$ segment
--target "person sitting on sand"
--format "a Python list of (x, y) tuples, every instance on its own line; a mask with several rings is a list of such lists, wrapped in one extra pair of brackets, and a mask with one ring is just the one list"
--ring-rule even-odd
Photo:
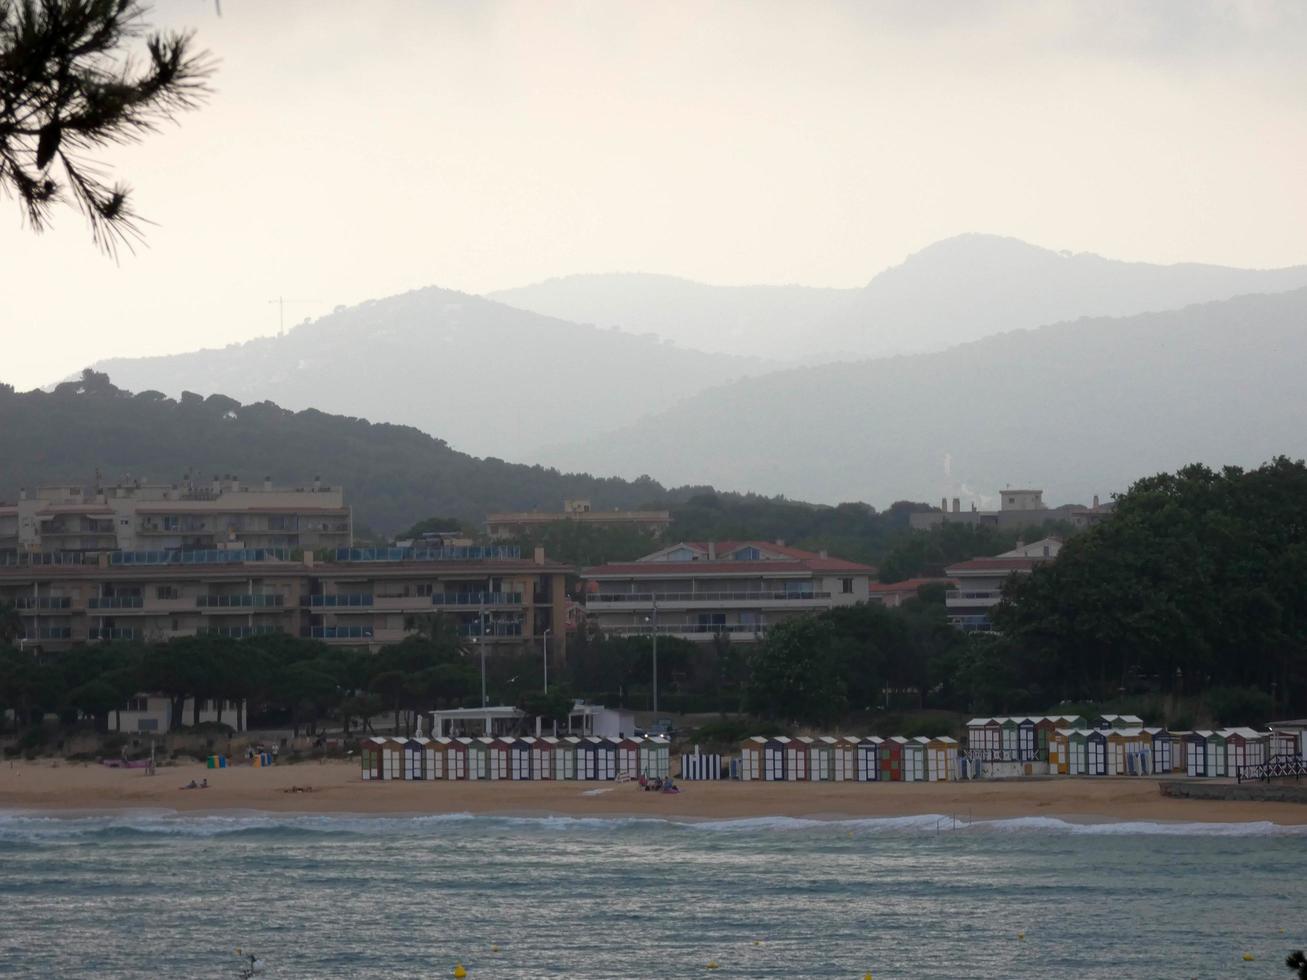
[(209, 786), (208, 781), (207, 783), (207, 778), (203, 778), (199, 787), (200, 788), (208, 788)]
[(199, 787), (196, 781), (192, 779), (189, 783), (180, 788), (184, 790), (189, 790), (198, 789)]

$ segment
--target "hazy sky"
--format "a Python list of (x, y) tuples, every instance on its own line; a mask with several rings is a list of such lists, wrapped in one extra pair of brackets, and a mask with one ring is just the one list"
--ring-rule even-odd
[(80, 214), (65, 209), (51, 234), (31, 235), (12, 200), (0, 199), (0, 323), (5, 339), (0, 378), (23, 389), (52, 381), (103, 356), (176, 352), (276, 332), (276, 295), (290, 299), (287, 325), (334, 307), (430, 284), (478, 292), (575, 272), (660, 271), (717, 283), (856, 285), (936, 239), (971, 230), (1008, 234), (1051, 247), (1157, 262), (1193, 260), (1262, 267), (1306, 263), (1307, 3), (1048, 3), (582, 2), (471, 3), (226, 0), (170, 0), (156, 5), (155, 23), (191, 27), (221, 63), (211, 103), (140, 145), (112, 155), (152, 227), (147, 246), (115, 263), (96, 252)]

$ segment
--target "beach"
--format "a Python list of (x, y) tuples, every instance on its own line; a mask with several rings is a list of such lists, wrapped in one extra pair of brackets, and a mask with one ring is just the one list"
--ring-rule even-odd
[[(70, 811), (159, 808), (187, 812), (235, 810), (293, 813), (552, 815), (581, 817), (644, 816), (677, 819), (730, 819), (777, 816), (835, 819), (939, 814), (963, 821), (1043, 816), (1073, 821), (1176, 821), (1216, 823), (1263, 821), (1285, 825), (1307, 825), (1307, 806), (1292, 803), (1175, 799), (1161, 796), (1156, 778), (1079, 777), (945, 783), (861, 783), (681, 782), (679, 795), (644, 792), (634, 783), (566, 781), (487, 781), (363, 782), (357, 762), (337, 761), (214, 769), (195, 764), (160, 767), (154, 776), (140, 770), (47, 761), (0, 763), (0, 809)], [(209, 788), (189, 790), (181, 786), (207, 779)]]

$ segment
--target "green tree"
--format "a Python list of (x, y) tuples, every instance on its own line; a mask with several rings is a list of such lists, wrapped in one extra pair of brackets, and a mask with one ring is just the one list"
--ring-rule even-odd
[(834, 631), (829, 620), (823, 617), (801, 617), (784, 622), (771, 630), (750, 661), (751, 675), (746, 691), (746, 706), (749, 711), (767, 719), (811, 725), (828, 725), (843, 716), (847, 707), (847, 685), (834, 651)]
[(212, 64), (205, 54), (195, 54), (190, 34), (151, 34), (144, 39), (145, 62), (140, 71), (126, 47), (143, 34), (144, 7), (135, 0), (45, 0), (0, 3), (0, 182), (17, 196), (34, 231), (48, 227), (53, 206), (68, 194), (89, 219), (95, 241), (108, 251), (141, 235), (125, 184), (108, 185), (101, 179), (102, 166), (87, 155), (109, 145), (134, 142), (204, 99)]

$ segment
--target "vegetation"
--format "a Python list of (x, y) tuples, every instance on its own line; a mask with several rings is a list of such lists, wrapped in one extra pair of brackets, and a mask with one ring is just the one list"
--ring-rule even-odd
[(1300, 508), (1307, 491), (1307, 465), (1279, 458), (1255, 470), (1212, 470), (1198, 465), (1138, 481), (1118, 502), (1112, 518), (1066, 544), (1057, 560), (1010, 582), (994, 620), (1005, 635), (986, 651), (996, 672), (1019, 679), (1035, 702), (1107, 697), (1151, 691), (1204, 695), (1226, 717), (1307, 710), (1307, 555), (1307, 530)]
[(32, 228), (38, 232), (48, 226), (54, 205), (69, 195), (90, 222), (95, 241), (108, 251), (141, 235), (125, 184), (108, 185), (101, 179), (102, 165), (85, 157), (89, 152), (115, 144), (133, 142), (182, 111), (194, 108), (206, 94), (211, 64), (205, 55), (194, 53), (190, 34), (151, 35), (145, 39), (146, 64), (139, 70), (125, 47), (143, 33), (144, 8), (134, 0), (45, 0), (17, 3), (6, 0), (0, 3), (0, 184), (16, 195)]

